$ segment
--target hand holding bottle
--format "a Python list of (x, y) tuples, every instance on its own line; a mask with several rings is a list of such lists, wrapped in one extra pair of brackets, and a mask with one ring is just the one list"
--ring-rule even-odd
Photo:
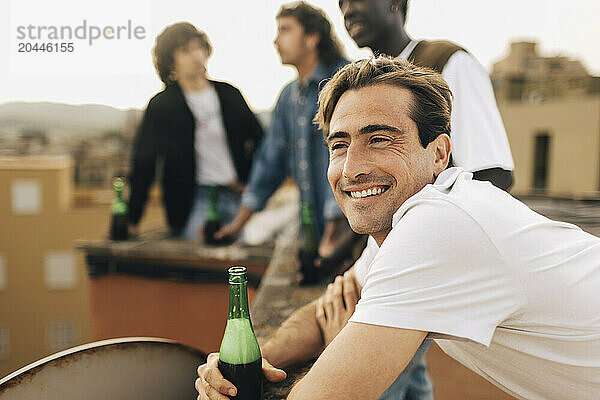
[(215, 234), (215, 238), (222, 239), (228, 237), (236, 237), (240, 232), (252, 215), (253, 215), (254, 211), (245, 206), (241, 206), (237, 214), (232, 222), (224, 226), (218, 231)]
[[(199, 366), (197, 371), (199, 377), (195, 383), (196, 390), (198, 391), (200, 399), (211, 399), (228, 400), (228, 396), (235, 396), (237, 392), (235, 386), (224, 378), (218, 368), (219, 353), (212, 353), (208, 355), (206, 363)], [(271, 382), (279, 382), (285, 379), (287, 375), (283, 370), (274, 367), (264, 358), (262, 358), (262, 368), (265, 378)]]

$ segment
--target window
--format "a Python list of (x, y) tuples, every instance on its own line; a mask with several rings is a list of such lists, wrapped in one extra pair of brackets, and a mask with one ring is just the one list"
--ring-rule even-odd
[(72, 251), (50, 251), (46, 253), (45, 262), (45, 281), (48, 289), (72, 289), (76, 287), (77, 281), (77, 269), (76, 258)]
[(41, 187), (40, 182), (36, 180), (17, 179), (12, 182), (12, 209), (14, 214), (19, 215), (31, 215), (40, 214), (42, 206), (41, 195)]
[(535, 139), (533, 181), (533, 188), (537, 191), (543, 191), (547, 188), (548, 172), (549, 157), (550, 139), (550, 135), (546, 133), (536, 135)]
[(47, 324), (46, 334), (48, 349), (53, 352), (56, 352), (67, 349), (76, 345), (78, 341), (78, 337), (77, 326), (75, 322), (71, 320), (54, 320)]

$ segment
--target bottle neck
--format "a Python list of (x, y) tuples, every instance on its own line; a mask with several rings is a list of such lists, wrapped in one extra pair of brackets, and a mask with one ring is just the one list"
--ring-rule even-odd
[(312, 209), (310, 203), (306, 202), (302, 202), (302, 224), (305, 225), (313, 225)]
[(206, 220), (220, 220), (220, 214), (218, 208), (218, 203), (219, 191), (218, 193), (219, 188), (216, 186), (211, 186), (209, 190), (209, 202), (207, 211)]
[(248, 300), (247, 287), (247, 281), (242, 283), (230, 283), (230, 287), (229, 310), (228, 319), (250, 319), (249, 312)]
[(115, 194), (114, 199), (112, 205), (112, 213), (116, 215), (122, 215), (127, 213), (127, 205), (123, 199), (121, 190), (115, 190)]

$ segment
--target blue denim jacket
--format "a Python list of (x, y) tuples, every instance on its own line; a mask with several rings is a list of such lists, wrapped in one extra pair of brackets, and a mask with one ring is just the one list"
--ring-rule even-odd
[(318, 94), (323, 80), (330, 78), (336, 71), (349, 62), (345, 59), (341, 59), (329, 66), (319, 63), (305, 86), (301, 86), (298, 79), (286, 85), (281, 92), (273, 113), (271, 125), (261, 144), (253, 163), (247, 188), (242, 198), (242, 205), (254, 210), (262, 210), (268, 199), (281, 184), (286, 177), (291, 175), (299, 187), (301, 201), (310, 203), (313, 211), (316, 231), (319, 241), (322, 235), (326, 220), (335, 218), (343, 215), (334, 197), (326, 176), (329, 159), (329, 154), (323, 138), (322, 132), (312, 121), (316, 113)]

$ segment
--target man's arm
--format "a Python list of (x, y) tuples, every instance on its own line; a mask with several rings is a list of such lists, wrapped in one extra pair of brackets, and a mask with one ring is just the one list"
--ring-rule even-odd
[(276, 367), (283, 368), (308, 360), (319, 355), (347, 323), (354, 311), (357, 303), (360, 298), (360, 285), (356, 282), (353, 267), (343, 275), (337, 276), (334, 282), (330, 284), (324, 294), (314, 301), (294, 312), (268, 340), (262, 347), (263, 357)]
[(155, 120), (157, 111), (151, 99), (148, 105), (137, 133), (133, 147), (132, 164), (129, 177), (130, 191), (128, 207), (128, 214), (129, 222), (132, 227), (136, 227), (142, 216), (148, 196), (148, 191), (154, 180), (158, 150), (157, 136)]
[(288, 397), (289, 400), (342, 399), (377, 399), (394, 381), (407, 365), (426, 336), (426, 332), (387, 327), (351, 322), (340, 333), (324, 351), (306, 376), (297, 383)]
[(512, 182), (511, 171), (514, 166), (509, 143), (500, 114), (497, 107), (491, 82), (487, 70), (471, 55), (463, 51), (454, 53), (444, 68), (442, 74), (450, 87), (453, 95), (451, 121), (453, 164), (469, 171), (475, 171), (474, 178), (480, 180), (487, 180), (503, 190), (507, 190)]
[(298, 363), (308, 360), (317, 356), (323, 351), (324, 344), (320, 329), (315, 316), (317, 299), (297, 310), (286, 320), (282, 324), (275, 332), (261, 347), (262, 355), (273, 365), (280, 368), (285, 368)]

